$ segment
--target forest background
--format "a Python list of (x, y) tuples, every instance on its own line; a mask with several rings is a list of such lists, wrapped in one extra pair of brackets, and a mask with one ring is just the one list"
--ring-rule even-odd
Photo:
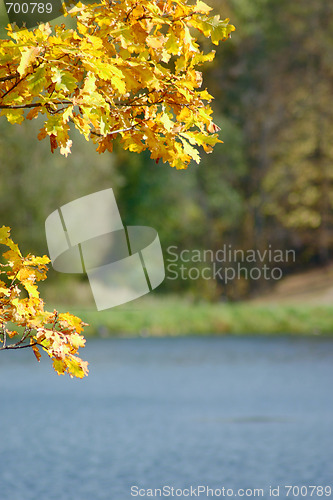
[[(254, 331), (257, 310), (261, 319), (260, 331), (290, 331), (316, 333), (333, 332), (333, 168), (333, 5), (323, 0), (251, 0), (210, 0), (210, 5), (223, 17), (229, 17), (237, 29), (230, 40), (217, 50), (216, 59), (204, 67), (204, 85), (215, 98), (213, 105), (215, 121), (221, 128), (220, 137), (225, 143), (216, 146), (212, 155), (204, 154), (200, 165), (192, 163), (187, 170), (176, 170), (163, 163), (150, 160), (148, 153), (134, 154), (116, 148), (114, 153), (97, 154), (93, 145), (78, 137), (73, 142), (73, 153), (66, 158), (49, 151), (49, 144), (38, 141), (37, 136), (41, 123), (37, 120), (17, 126), (10, 125), (4, 117), (0, 118), (0, 223), (12, 227), (12, 236), (24, 251), (39, 254), (47, 253), (44, 225), (46, 217), (58, 207), (74, 199), (108, 187), (113, 187), (124, 224), (152, 226), (158, 231), (166, 262), (166, 280), (146, 302), (118, 312), (114, 311), (93, 316), (94, 304), (86, 277), (60, 274), (51, 270), (42, 291), (48, 302), (81, 313), (103, 334), (110, 332), (187, 333), (205, 332)], [(213, 254), (226, 247), (264, 255), (265, 250), (294, 251), (295, 258), (279, 263), (283, 276), (282, 280), (250, 279), (244, 271), (228, 283), (218, 277), (206, 280), (201, 274), (195, 279), (170, 279), (167, 260), (171, 246), (179, 253), (210, 250)], [(213, 266), (213, 262), (195, 263), (196, 268)], [(237, 268), (238, 263), (235, 259), (227, 265)], [(184, 262), (185, 267), (192, 267), (194, 262)], [(241, 262), (250, 270), (253, 264)]]

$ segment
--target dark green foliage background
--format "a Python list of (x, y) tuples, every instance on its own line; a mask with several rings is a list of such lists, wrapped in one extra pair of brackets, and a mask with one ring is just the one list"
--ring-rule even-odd
[[(153, 163), (147, 154), (126, 153), (117, 147), (113, 154), (97, 155), (93, 145), (75, 135), (73, 153), (66, 160), (57, 152), (52, 156), (47, 141), (39, 143), (37, 136), (40, 125), (37, 120), (18, 126), (9, 125), (4, 117), (0, 119), (0, 223), (13, 227), (13, 236), (25, 251), (47, 253), (44, 229), (45, 218), (57, 207), (80, 196), (108, 187), (113, 187), (125, 224), (153, 226), (159, 233), (164, 250), (170, 245), (192, 249), (218, 249), (225, 244), (231, 244), (236, 248), (264, 250), (269, 245), (278, 249), (295, 249), (297, 261), (283, 270), (288, 273), (328, 264), (333, 257), (333, 108), (331, 102), (333, 91), (333, 5), (323, 0), (252, 0), (228, 0), (222, 3), (216, 0), (215, 9), (230, 18), (237, 28), (231, 39), (218, 48), (215, 61), (205, 69), (204, 84), (214, 96), (215, 121), (221, 128), (222, 141), (209, 156), (202, 152), (202, 164), (193, 164), (187, 171), (175, 171), (167, 165)], [(226, 289), (221, 282), (167, 281), (160, 287), (162, 292), (186, 290), (207, 298), (241, 299), (249, 296), (265, 285), (261, 282), (239, 281)]]

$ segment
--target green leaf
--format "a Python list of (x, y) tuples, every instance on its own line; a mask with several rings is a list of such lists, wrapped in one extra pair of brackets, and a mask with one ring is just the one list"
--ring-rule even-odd
[(9, 123), (14, 124), (19, 124), (23, 122), (24, 120), (24, 109), (4, 109), (1, 111), (1, 115), (6, 116), (7, 119)]
[(44, 66), (39, 66), (34, 72), (34, 73), (28, 76), (27, 80), (29, 89), (35, 94), (37, 94), (42, 91), (44, 87), (45, 87), (47, 82), (46, 77), (46, 72)]

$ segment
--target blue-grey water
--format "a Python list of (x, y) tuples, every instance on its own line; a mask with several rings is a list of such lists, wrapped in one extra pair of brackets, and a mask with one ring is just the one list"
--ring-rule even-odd
[[(88, 379), (76, 380), (54, 374), (47, 356), (38, 364), (30, 350), (0, 352), (0, 500), (130, 500), (141, 487), (141, 499), (151, 488), (174, 487), (174, 498), (185, 498), (189, 487), (206, 486), (221, 491), (223, 486), (236, 496), (239, 489), (263, 488), (265, 498), (271, 498), (268, 488), (280, 486), (279, 498), (296, 498), (291, 494), (287, 497), (284, 485), (312, 485), (333, 486), (333, 341), (328, 339), (212, 337), (202, 338), (191, 337), (170, 339), (104, 339), (88, 340), (86, 348), (82, 350), (82, 357), (90, 361), (90, 373)], [(303, 488), (303, 495), (298, 498), (318, 498), (317, 491), (311, 494)], [(205, 493), (198, 498), (209, 498)]]

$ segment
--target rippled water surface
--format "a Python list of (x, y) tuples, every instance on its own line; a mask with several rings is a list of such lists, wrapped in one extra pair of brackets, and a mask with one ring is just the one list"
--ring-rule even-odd
[[(265, 499), (270, 485), (333, 485), (333, 341), (320, 339), (256, 338), (192, 338), (169, 339), (111, 339), (89, 340), (81, 356), (90, 362), (90, 376), (82, 382), (55, 375), (46, 357), (39, 365), (29, 350), (0, 353), (0, 400), (1, 422), (0, 455), (0, 500), (125, 500), (133, 498), (130, 488), (134, 485), (147, 489), (169, 485), (178, 488), (208, 484), (212, 488), (265, 488)], [(279, 498), (288, 498), (281, 492)]]

